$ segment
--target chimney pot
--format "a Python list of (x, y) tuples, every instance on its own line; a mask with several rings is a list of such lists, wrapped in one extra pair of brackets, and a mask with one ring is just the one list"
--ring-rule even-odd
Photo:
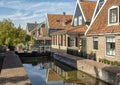
[(37, 21), (35, 21), (35, 24), (37, 24)]
[(63, 12), (64, 17), (66, 14), (66, 12)]

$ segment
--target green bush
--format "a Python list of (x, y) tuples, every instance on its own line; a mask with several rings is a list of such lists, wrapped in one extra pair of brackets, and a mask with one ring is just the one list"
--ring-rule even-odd
[(103, 59), (99, 58), (99, 62), (102, 62), (102, 60)]
[(6, 46), (0, 45), (0, 53), (6, 52)]
[(104, 58), (104, 59), (99, 58), (99, 62), (106, 63), (104, 64), (109, 64), (117, 66), (120, 66), (120, 62), (118, 61), (111, 61)]

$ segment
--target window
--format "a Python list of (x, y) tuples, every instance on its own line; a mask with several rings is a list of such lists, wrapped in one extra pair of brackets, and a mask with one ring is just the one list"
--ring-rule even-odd
[(114, 56), (115, 54), (115, 38), (113, 37), (107, 37), (106, 40), (106, 55), (110, 56)]
[(109, 15), (107, 16), (109, 16), (108, 20), (109, 18), (108, 22), (109, 20), (109, 24), (117, 24), (119, 20), (118, 21), (119, 17), (119, 11), (118, 13), (119, 7), (114, 6), (110, 8), (109, 11)]
[(82, 25), (82, 16), (79, 16), (79, 25)]
[(57, 23), (60, 23), (60, 20), (56, 20)]
[(77, 18), (75, 18), (74, 21), (74, 26), (77, 26)]
[(70, 37), (70, 47), (74, 47), (75, 45), (75, 38), (74, 37)]
[(98, 50), (98, 37), (93, 37), (93, 49)]

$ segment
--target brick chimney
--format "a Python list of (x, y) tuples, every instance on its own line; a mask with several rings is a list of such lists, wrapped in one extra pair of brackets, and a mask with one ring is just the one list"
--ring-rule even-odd
[(35, 25), (37, 25), (37, 21), (35, 21)]
[(63, 12), (64, 17), (66, 14), (66, 12)]
[(66, 12), (63, 12), (63, 26), (66, 26), (67, 20), (66, 16)]

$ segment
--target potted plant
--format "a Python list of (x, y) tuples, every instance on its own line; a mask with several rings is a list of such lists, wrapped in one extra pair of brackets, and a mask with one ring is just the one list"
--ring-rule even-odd
[(89, 55), (90, 57), (90, 59), (95, 60), (95, 54), (92, 50)]

